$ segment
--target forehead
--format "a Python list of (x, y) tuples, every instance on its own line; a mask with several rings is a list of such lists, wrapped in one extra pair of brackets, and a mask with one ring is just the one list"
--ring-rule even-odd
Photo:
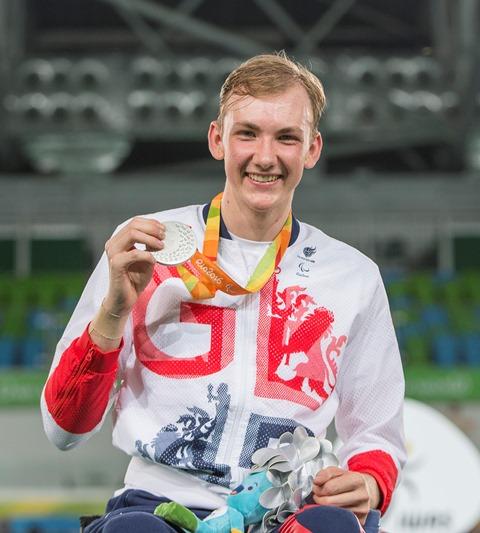
[(273, 126), (286, 127), (290, 126), (295, 127), (311, 127), (313, 116), (311, 102), (305, 89), (300, 85), (295, 85), (280, 93), (256, 97), (249, 95), (245, 96), (233, 94), (228, 100), (224, 117), (224, 123), (252, 122), (256, 124), (265, 122)]

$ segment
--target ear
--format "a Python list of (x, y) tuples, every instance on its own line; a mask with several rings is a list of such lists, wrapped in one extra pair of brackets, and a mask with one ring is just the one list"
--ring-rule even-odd
[(313, 168), (319, 159), (322, 150), (323, 142), (322, 138), (319, 132), (316, 133), (310, 145), (306, 157), (304, 166), (307, 170)]
[(214, 159), (219, 160), (224, 160), (224, 150), (221, 131), (217, 121), (212, 121), (209, 128), (208, 135), (208, 144), (210, 152)]

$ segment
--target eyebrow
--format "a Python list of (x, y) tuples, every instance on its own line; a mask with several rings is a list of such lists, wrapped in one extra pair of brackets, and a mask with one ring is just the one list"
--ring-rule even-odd
[[(253, 123), (249, 122), (239, 122), (234, 124), (234, 128), (245, 128), (250, 129), (254, 131), (259, 131), (260, 127)], [(301, 128), (295, 127), (285, 127), (277, 131), (277, 134), (281, 134), (292, 133), (299, 135), (303, 135)]]
[(302, 132), (301, 128), (295, 127), (285, 127), (287, 128), (283, 128), (278, 131), (279, 134), (292, 133), (299, 135), (303, 135), (303, 130)]
[(249, 122), (237, 122), (239, 123), (235, 123), (234, 126), (236, 128), (244, 128), (251, 129), (257, 131), (260, 129), (257, 125), (254, 124)]

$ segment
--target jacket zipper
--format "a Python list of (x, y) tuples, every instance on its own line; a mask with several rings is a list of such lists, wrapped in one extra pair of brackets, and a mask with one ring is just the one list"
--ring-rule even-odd
[[(244, 357), (239, 356), (240, 371), (239, 372), (239, 386), (240, 392), (238, 398), (238, 406), (233, 414), (233, 420), (232, 429), (227, 443), (225, 463), (229, 465), (234, 449), (233, 442), (236, 436), (235, 428), (237, 428), (245, 410), (245, 399), (247, 395), (247, 387), (243, 386), (248, 376), (248, 371), (249, 361)], [(247, 312), (247, 308), (246, 301), (251, 298), (255, 298), (255, 295), (247, 295), (241, 305), (242, 311), (245, 315), (245, 319), (240, 321), (243, 325), (239, 334), (239, 339), (247, 339), (249, 338), (247, 334), (250, 324), (249, 317), (250, 313)], [(249, 348), (245, 351), (249, 353)]]

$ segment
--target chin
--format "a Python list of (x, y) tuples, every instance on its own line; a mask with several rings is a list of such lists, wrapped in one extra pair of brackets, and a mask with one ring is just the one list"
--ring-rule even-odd
[(275, 201), (250, 201), (252, 202), (248, 202), (249, 207), (254, 211), (259, 212), (257, 213), (267, 212), (272, 210), (280, 206), (279, 202)]

